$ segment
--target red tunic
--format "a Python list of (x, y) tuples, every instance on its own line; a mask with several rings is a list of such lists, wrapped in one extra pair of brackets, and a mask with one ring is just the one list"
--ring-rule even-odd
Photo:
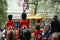
[(7, 29), (10, 29), (15, 27), (14, 24), (13, 20), (10, 21), (9, 19), (7, 22)]
[(38, 40), (39, 40), (38, 37), (39, 36), (42, 31), (43, 33), (43, 30), (35, 30), (34, 35), (35, 39)]
[(28, 20), (21, 20), (21, 27), (23, 28), (26, 27), (24, 28), (29, 28), (29, 25)]

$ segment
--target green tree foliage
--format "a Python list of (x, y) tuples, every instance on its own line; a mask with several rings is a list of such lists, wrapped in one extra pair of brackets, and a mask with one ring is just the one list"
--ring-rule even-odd
[(0, 29), (5, 22), (6, 22), (7, 16), (7, 0), (0, 0)]
[(51, 0), (52, 3), (56, 3), (56, 2), (60, 3), (60, 0)]
[(60, 10), (59, 6), (60, 4), (60, 0), (51, 0), (52, 6), (53, 8), (55, 4), (57, 7), (56, 6), (56, 11), (55, 11), (57, 15), (58, 12), (58, 16), (60, 14)]

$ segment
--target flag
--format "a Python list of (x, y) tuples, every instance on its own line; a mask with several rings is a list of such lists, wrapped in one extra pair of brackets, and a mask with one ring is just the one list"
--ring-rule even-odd
[(24, 0), (23, 5), (23, 13), (26, 9), (26, 1)]

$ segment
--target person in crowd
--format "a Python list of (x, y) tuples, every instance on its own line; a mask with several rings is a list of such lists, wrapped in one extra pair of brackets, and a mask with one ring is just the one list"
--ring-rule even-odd
[(25, 29), (23, 28), (29, 29), (29, 24), (27, 19), (25, 18), (27, 18), (27, 14), (23, 12), (21, 16), (22, 16), (22, 20), (20, 20), (20, 28), (19, 33), (20, 35), (19, 36), (20, 40), (24, 39), (23, 38), (22, 34), (23, 35), (22, 33), (24, 32), (21, 32)]
[(44, 28), (46, 25), (46, 23), (44, 19), (42, 21), (42, 27)]
[(52, 40), (58, 40), (58, 36), (60, 31), (60, 24), (58, 18), (58, 16), (56, 14), (53, 19), (54, 19), (51, 23), (51, 28)]
[(38, 24), (40, 27), (40, 20), (39, 18), (36, 22), (35, 27), (35, 29)]
[[(14, 21), (12, 19), (13, 16), (12, 15), (8, 15), (8, 19), (9, 19), (7, 22), (6, 26), (7, 36), (7, 40), (9, 40), (10, 32), (10, 30), (12, 30), (15, 28), (14, 23)], [(13, 30), (13, 35), (14, 35), (14, 31)]]
[(34, 36), (35, 40), (40, 40), (40, 35), (43, 31), (44, 30), (40, 30), (40, 25), (36, 25), (36, 30), (34, 32)]
[(38, 18), (37, 23), (36, 25), (40, 25), (40, 18), (39, 20)]
[(15, 40), (19, 40), (19, 30), (18, 27), (15, 31)]
[(14, 29), (15, 25), (14, 27), (14, 21), (12, 19), (12, 15), (8, 15), (8, 20), (9, 18), (8, 22), (7, 20), (6, 29), (10, 30), (8, 29)]
[(20, 20), (20, 23), (21, 29), (24, 29), (24, 27), (27, 28), (29, 28), (29, 24), (27, 18), (26, 20), (27, 14), (26, 13), (22, 13), (22, 20)]

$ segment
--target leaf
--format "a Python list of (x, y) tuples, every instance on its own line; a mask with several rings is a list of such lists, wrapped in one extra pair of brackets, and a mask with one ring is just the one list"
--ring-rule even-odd
[(5, 22), (6, 22), (7, 18), (7, 1), (5, 0), (0, 0), (0, 29)]

